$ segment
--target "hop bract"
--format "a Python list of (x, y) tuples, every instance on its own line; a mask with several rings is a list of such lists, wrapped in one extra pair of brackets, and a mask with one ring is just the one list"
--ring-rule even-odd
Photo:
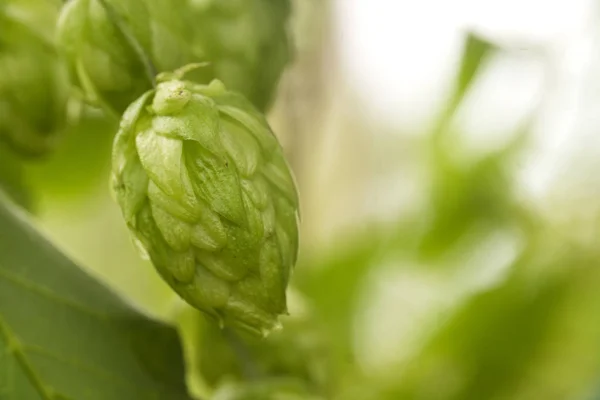
[(72, 73), (89, 100), (121, 114), (132, 101), (151, 88), (155, 73), (170, 71), (190, 63), (207, 62), (209, 67), (194, 72), (193, 81), (207, 83), (216, 77), (232, 89), (242, 93), (261, 109), (266, 106), (288, 58), (288, 49), (286, 31), (288, 0), (202, 0), (70, 0), (63, 8), (58, 29), (59, 42), (70, 62)]
[(41, 155), (51, 149), (66, 120), (66, 106), (69, 95), (69, 86), (65, 67), (56, 53), (52, 40), (54, 23), (58, 10), (45, 0), (13, 1), (0, 2), (0, 139), (7, 143), (20, 152), (27, 155)]
[(137, 243), (146, 252), (161, 275), (177, 293), (192, 305), (214, 316), (221, 322), (264, 334), (278, 325), (277, 316), (286, 312), (286, 289), (291, 269), (295, 263), (298, 244), (297, 212), (298, 200), (295, 185), (279, 144), (262, 115), (242, 96), (226, 90), (221, 82), (215, 81), (208, 85), (201, 85), (175, 78), (159, 83), (157, 88), (146, 93), (126, 110), (114, 143), (113, 158), (113, 187), (127, 224)]

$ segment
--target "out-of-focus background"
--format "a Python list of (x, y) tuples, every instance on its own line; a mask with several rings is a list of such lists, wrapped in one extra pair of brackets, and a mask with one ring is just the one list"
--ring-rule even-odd
[[(600, 3), (590, 0), (535, 0), (485, 1), (295, 0), (292, 21), (296, 56), (284, 75), (269, 119), (286, 151), (300, 187), (302, 210), (300, 261), (295, 270), (290, 295), (292, 318), (306, 318), (326, 351), (316, 353), (327, 360), (311, 360), (307, 349), (302, 365), (325, 381), (330, 399), (566, 399), (600, 399), (600, 93)], [(45, 232), (61, 249), (148, 313), (170, 321), (178, 321), (176, 309), (184, 308), (148, 262), (140, 260), (130, 241), (119, 210), (109, 194), (110, 145), (115, 124), (87, 110), (81, 124), (49, 159), (24, 165), (22, 178), (34, 188), (31, 203)], [(297, 334), (310, 343), (311, 335)]]

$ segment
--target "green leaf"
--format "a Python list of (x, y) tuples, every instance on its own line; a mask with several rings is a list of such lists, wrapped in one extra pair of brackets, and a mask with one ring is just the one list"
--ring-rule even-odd
[(457, 102), (460, 102), (476, 77), (482, 65), (487, 58), (493, 51), (497, 50), (495, 45), (472, 33), (469, 33), (466, 38), (464, 52), (457, 79), (457, 84), (455, 96)]
[(511, 155), (509, 150), (502, 149), (470, 165), (463, 165), (451, 159), (448, 148), (438, 151), (434, 166), (433, 183), (429, 199), (431, 206), (422, 220), (429, 220), (419, 246), (419, 257), (427, 261), (441, 257), (475, 228), (490, 230), (512, 223), (519, 223), (513, 191), (510, 186), (510, 180), (506, 166), (507, 161)]
[(437, 120), (436, 126), (432, 131), (434, 140), (445, 136), (449, 124), (458, 107), (462, 102), (465, 95), (475, 81), (480, 71), (482, 66), (489, 56), (500, 48), (470, 32), (466, 37), (462, 59), (458, 68), (455, 85), (450, 98), (445, 108)]
[(189, 399), (184, 380), (184, 369), (181, 346), (175, 330), (140, 313), (82, 270), (57, 250), (32, 227), (24, 213), (8, 203), (0, 193), (0, 399), (72, 399), (76, 400)]

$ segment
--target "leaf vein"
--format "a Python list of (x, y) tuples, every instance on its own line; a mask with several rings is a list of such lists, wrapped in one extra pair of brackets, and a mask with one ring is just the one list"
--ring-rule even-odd
[(45, 287), (34, 283), (15, 274), (10, 273), (0, 267), (0, 278), (2, 278), (9, 282), (21, 287), (31, 292), (47, 298), (52, 301), (63, 304), (69, 307), (104, 320), (110, 320), (108, 314), (103, 313), (88, 307), (83, 306), (70, 299), (57, 295), (56, 293)]
[[(29, 379), (35, 389), (43, 400), (53, 400), (48, 390), (43, 384), (41, 380), (25, 356), (25, 353), (23, 352), (21, 343), (8, 327), (0, 315), (0, 334), (10, 346), (15, 359)], [(6, 351), (10, 354), (10, 351)]]
[[(110, 372), (104, 369), (98, 368), (93, 365), (75, 358), (67, 358), (38, 346), (26, 344), (22, 348), (25, 353), (28, 352), (37, 354), (61, 363), (77, 367), (85, 370), (91, 374), (103, 379), (110, 381), (113, 383), (132, 388), (139, 389), (139, 385), (136, 385), (118, 375), (110, 373)], [(150, 395), (148, 398), (152, 397), (152, 392), (146, 392)]]

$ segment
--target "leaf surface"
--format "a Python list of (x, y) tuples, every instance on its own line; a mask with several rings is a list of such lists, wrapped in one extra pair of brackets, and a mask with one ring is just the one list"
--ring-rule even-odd
[(77, 266), (45, 239), (30, 223), (26, 214), (9, 203), (0, 192), (0, 399), (23, 400), (37, 399), (110, 400), (153, 399), (189, 399), (184, 380), (185, 373), (181, 345), (174, 329), (139, 312)]

